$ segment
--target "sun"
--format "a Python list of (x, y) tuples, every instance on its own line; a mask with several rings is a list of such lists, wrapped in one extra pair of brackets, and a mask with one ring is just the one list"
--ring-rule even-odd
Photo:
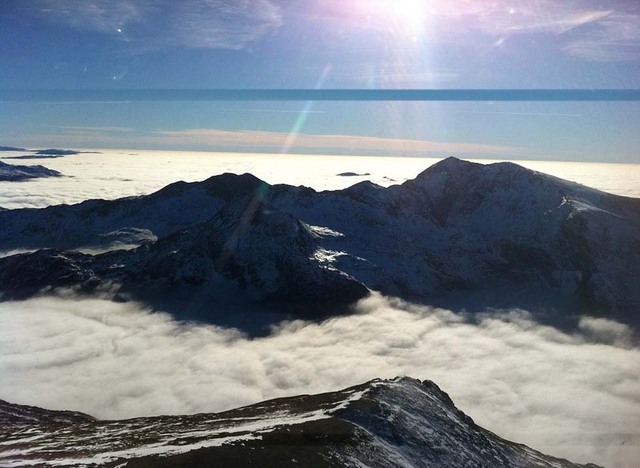
[(428, 4), (425, 0), (378, 0), (383, 9), (393, 16), (400, 18), (406, 21), (412, 21), (417, 18), (424, 18), (427, 10)]
[(425, 30), (426, 25), (432, 12), (431, 2), (427, 0), (371, 0), (370, 4), (371, 8), (375, 9), (375, 14), (386, 21), (399, 33), (414, 38), (422, 36)]

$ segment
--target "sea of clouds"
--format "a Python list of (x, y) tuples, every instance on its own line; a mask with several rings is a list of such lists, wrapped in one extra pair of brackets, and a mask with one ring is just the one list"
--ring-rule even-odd
[(4, 302), (0, 310), (0, 398), (17, 403), (83, 411), (101, 418), (127, 418), (135, 416), (219, 411), (276, 397), (335, 390), (376, 378), (403, 375), (432, 380), (451, 395), (456, 405), (481, 425), (512, 441), (522, 442), (544, 452), (579, 462), (595, 462), (608, 466), (632, 466), (640, 457), (640, 351), (628, 327), (601, 319), (584, 318), (578, 332), (569, 334), (535, 323), (525, 311), (511, 311), (485, 315), (473, 321), (444, 310), (412, 305), (398, 300), (374, 296), (359, 303), (356, 314), (316, 323), (297, 321), (280, 324), (269, 336), (250, 339), (236, 330), (175, 321), (167, 314), (151, 311), (136, 303), (117, 303), (102, 299), (81, 299), (70, 297), (42, 297), (20, 302)]
[[(44, 178), (23, 182), (0, 182), (0, 208), (39, 208), (62, 203), (78, 203), (91, 198), (111, 199), (151, 193), (179, 179), (189, 182), (198, 181), (226, 172), (240, 174), (248, 172), (272, 184), (283, 183), (308, 186), (318, 190), (332, 190), (344, 188), (366, 179), (383, 186), (399, 183), (416, 176), (440, 159), (434, 158), (307, 155), (282, 154), (216, 153), (177, 151), (122, 150), (91, 150), (97, 153), (84, 153), (51, 159), (18, 160), (6, 159), (24, 154), (20, 152), (0, 152), (0, 160), (10, 164), (40, 164), (63, 173), (63, 177)], [(570, 180), (619, 195), (640, 197), (640, 164), (613, 164), (537, 161), (514, 161), (528, 168)], [(346, 172), (369, 175), (346, 177), (337, 175)]]

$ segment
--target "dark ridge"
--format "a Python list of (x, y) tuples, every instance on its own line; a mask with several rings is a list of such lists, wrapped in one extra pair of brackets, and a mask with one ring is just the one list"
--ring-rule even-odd
[(178, 195), (182, 193), (187, 189), (195, 184), (198, 184), (198, 182), (193, 182), (189, 183), (184, 181), (177, 181), (166, 186), (148, 195), (152, 197), (173, 196)]
[(489, 164), (483, 164), (464, 160), (451, 156), (434, 164), (416, 176), (416, 181), (435, 174), (446, 173), (460, 173), (471, 174), (480, 171), (490, 171), (494, 173), (525, 173), (534, 174), (536, 172), (509, 161), (498, 162)]
[(13, 151), (28, 151), (27, 149), (18, 147), (2, 146), (0, 146), (0, 151), (6, 151), (8, 152)]
[(383, 197), (386, 190), (385, 188), (367, 180), (355, 184), (347, 188), (337, 192), (350, 198), (355, 201), (358, 201), (363, 203), (378, 204), (382, 203), (381, 197)]
[(252, 195), (263, 194), (271, 187), (265, 182), (251, 174), (247, 173), (240, 175), (229, 173), (224, 173), (205, 180), (201, 184), (207, 193), (227, 201), (243, 196)]
[(70, 411), (50, 410), (33, 406), (14, 404), (0, 399), (0, 427), (12, 425), (32, 425), (36, 423), (43, 424), (80, 424), (94, 422), (96, 418), (81, 412)]
[(54, 149), (42, 149), (44, 150), (39, 150), (35, 151), (35, 154), (40, 155), (74, 155), (79, 154), (79, 152), (74, 150)]
[(353, 177), (368, 176), (371, 174), (369, 173), (359, 173), (348, 171), (349, 172), (344, 172), (336, 174), (337, 176), (346, 177)]
[[(472, 419), (456, 407), (447, 394), (432, 382), (403, 377), (390, 380), (377, 379), (338, 391), (273, 399), (223, 412), (173, 416), (141, 417), (125, 420), (97, 421), (82, 413), (58, 412), (0, 402), (0, 427), (10, 434), (3, 444), (12, 466), (24, 466), (42, 453), (48, 455), (43, 465), (76, 466), (80, 459), (96, 458), (105, 460), (108, 466), (147, 467), (199, 467), (203, 466), (246, 467), (315, 467), (320, 468), (354, 466), (390, 467), (410, 466), (433, 467), (484, 467), (595, 468), (595, 465), (577, 465), (566, 460), (546, 455), (523, 445), (503, 439), (475, 424)], [(3, 420), (3, 406), (7, 414), (18, 413), (17, 419)], [(185, 446), (185, 451), (170, 452), (178, 446)], [(235, 439), (224, 443), (228, 435)]]
[(270, 187), (267, 183), (249, 173), (239, 175), (231, 173), (226, 173), (213, 176), (203, 181), (195, 182), (190, 182), (180, 181), (170, 184), (148, 196), (155, 197), (178, 195), (182, 193), (190, 187), (202, 187), (207, 194), (212, 195), (225, 201), (229, 201), (241, 197), (265, 191)]
[(2, 266), (0, 270), (0, 284), (2, 288), (3, 299), (25, 299), (34, 295), (46, 287), (57, 288), (70, 287), (83, 284), (93, 279), (92, 272), (86, 270), (81, 266), (82, 260), (91, 257), (84, 254), (51, 249), (42, 249), (35, 252), (18, 254), (0, 259)]
[(341, 273), (328, 269), (312, 267), (309, 260), (317, 246), (317, 238), (297, 217), (266, 204), (259, 194), (255, 196), (250, 195), (227, 204), (209, 221), (201, 225), (200, 232), (192, 243), (194, 250), (208, 244), (216, 270), (225, 277), (238, 281), (240, 285), (249, 284), (260, 290), (260, 280), (255, 279), (258, 255), (261, 262), (272, 263), (279, 276), (278, 289), (265, 296), (261, 302), (268, 307), (272, 305), (284, 310), (302, 313), (308, 318), (318, 314), (327, 315), (327, 311), (338, 314), (347, 310), (350, 305), (368, 295), (369, 291), (363, 284)]
[(454, 171), (469, 170), (473, 169), (477, 170), (485, 166), (481, 165), (483, 164), (466, 161), (452, 156), (450, 156), (432, 165), (422, 172), (418, 174), (414, 180), (419, 180), (434, 174), (451, 172)]
[(5, 181), (21, 181), (35, 178), (50, 177), (58, 177), (63, 175), (60, 172), (47, 168), (41, 165), (27, 166), (10, 164), (0, 161), (0, 180)]
[(5, 157), (2, 159), (9, 160), (32, 160), (53, 159), (61, 158), (67, 155), (46, 155), (42, 154), (44, 155), (27, 155), (15, 156)]

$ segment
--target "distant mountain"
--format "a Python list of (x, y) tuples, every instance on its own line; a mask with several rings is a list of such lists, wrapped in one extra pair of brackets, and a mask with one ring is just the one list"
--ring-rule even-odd
[(4, 146), (0, 146), (0, 151), (5, 151), (9, 152), (18, 151), (28, 151), (27, 149), (18, 147)]
[(0, 181), (22, 181), (35, 178), (52, 177), (57, 177), (62, 175), (59, 171), (52, 170), (40, 165), (30, 166), (8, 164), (0, 161)]
[(40, 155), (56, 155), (60, 156), (69, 155), (74, 155), (79, 154), (79, 152), (74, 150), (56, 149), (44, 149), (42, 150), (38, 150), (34, 151), (35, 154)]
[(31, 160), (52, 159), (63, 158), (63, 157), (81, 154), (97, 154), (100, 152), (94, 151), (83, 151), (60, 149), (53, 149), (31, 150), (22, 148), (4, 147), (0, 147), (0, 151), (23, 151), (30, 152), (31, 154), (15, 156), (3, 156), (2, 159), (9, 160)]
[[(250, 175), (223, 174), (198, 183), (175, 183), (151, 195), (110, 201), (93, 200), (70, 206), (0, 211), (0, 249), (53, 247), (60, 250), (47, 250), (0, 259), (0, 289), (6, 298), (27, 297), (46, 287), (67, 286), (90, 292), (109, 284), (119, 286), (122, 296), (153, 302), (174, 312), (196, 307), (189, 297), (198, 297), (198, 318), (218, 322), (220, 310), (242, 303), (246, 306), (276, 304), (279, 310), (325, 315), (339, 312), (372, 289), (415, 302), (474, 312), (494, 308), (523, 307), (550, 321), (565, 321), (581, 314), (605, 316), (640, 326), (640, 289), (633, 285), (640, 283), (640, 200), (608, 194), (508, 163), (482, 165), (449, 158), (434, 165), (409, 182), (384, 188), (365, 181), (343, 190), (318, 192), (309, 188), (267, 184)], [(143, 232), (145, 245), (135, 250), (91, 256), (68, 251), (79, 247), (113, 242), (120, 232)]]
[(61, 158), (67, 156), (63, 154), (54, 154), (50, 155), (46, 154), (27, 154), (29, 155), (11, 156), (5, 156), (1, 158), (4, 160), (33, 160), (52, 159), (56, 159)]
[(455, 407), (449, 396), (434, 383), (406, 378), (376, 380), (340, 391), (272, 400), (221, 413), (140, 418), (117, 421), (99, 421), (80, 413), (51, 411), (0, 402), (0, 466), (24, 466), (198, 467), (207, 466), (242, 467), (262, 466), (347, 467), (351, 466), (394, 467), (484, 467), (544, 467), (565, 468), (585, 466), (545, 455), (523, 445), (507, 441), (475, 424), (473, 420)]
[(344, 177), (359, 177), (368, 176), (371, 174), (369, 173), (359, 173), (348, 171), (349, 172), (344, 172), (336, 174), (337, 176)]

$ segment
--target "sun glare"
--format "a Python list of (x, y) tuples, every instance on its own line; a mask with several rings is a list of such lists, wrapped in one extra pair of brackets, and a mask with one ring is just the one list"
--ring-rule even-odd
[(424, 31), (425, 23), (428, 19), (430, 12), (429, 2), (425, 0), (377, 0), (371, 3), (379, 14), (390, 21), (396, 29), (413, 37), (419, 36)]

